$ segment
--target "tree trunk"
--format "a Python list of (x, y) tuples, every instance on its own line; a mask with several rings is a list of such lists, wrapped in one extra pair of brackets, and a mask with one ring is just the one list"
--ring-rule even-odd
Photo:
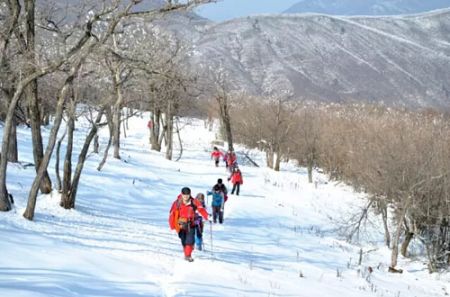
[(274, 160), (275, 160), (273, 169), (276, 171), (280, 171), (281, 156), (280, 149), (277, 145), (277, 149), (274, 155)]
[(384, 230), (384, 240), (385, 244), (388, 248), (390, 247), (391, 239), (388, 223), (388, 215), (386, 203), (383, 201), (381, 206), (380, 207), (382, 218)]
[(25, 211), (23, 215), (26, 219), (32, 220), (34, 216), (35, 209), (38, 189), (45, 172), (46, 172), (56, 141), (57, 135), (62, 119), (64, 105), (67, 93), (73, 83), (74, 78), (79, 69), (81, 63), (72, 69), (70, 75), (66, 79), (62, 88), (59, 93), (54, 122), (53, 126), (51, 130), (49, 139), (47, 147), (45, 153), (41, 162), (36, 176), (32, 184), (28, 198), (27, 206)]
[(17, 163), (18, 161), (18, 157), (17, 138), (17, 124), (15, 119), (13, 117), (13, 122), (11, 127), (10, 136), (10, 142), (7, 156), (8, 162)]
[(58, 141), (56, 145), (56, 155), (55, 168), (55, 172), (57, 180), (57, 189), (60, 194), (62, 190), (61, 176), (60, 178), (59, 168), (60, 154), (60, 150), (61, 144), (67, 133), (67, 128), (64, 133), (60, 139)]
[[(0, 211), (7, 211), (11, 210), (11, 205), (10, 201), (6, 187), (6, 184), (5, 184), (3, 189), (1, 189), (3, 192), (0, 193)], [(0, 161), (2, 160), (2, 156), (0, 153)]]
[(127, 138), (127, 134), (126, 132), (128, 128), (127, 129), (128, 123), (127, 125), (128, 119), (128, 109), (126, 109), (125, 116), (125, 118), (124, 116), (122, 122), (123, 132), (124, 138)]
[(161, 111), (157, 108), (152, 114), (151, 119), (153, 123), (151, 130), (151, 135), (150, 139), (151, 145), (151, 150), (160, 151), (161, 151), (161, 146), (159, 141), (160, 133), (160, 125)]
[(160, 118), (162, 128), (161, 132), (159, 136), (159, 140), (158, 145), (161, 149), (162, 147), (162, 141), (165, 140), (165, 144), (167, 144), (166, 135), (167, 126), (165, 122), (164, 123), (164, 118), (162, 115)]
[(70, 194), (70, 204), (74, 209), (75, 205), (76, 196), (80, 178), (84, 165), (90, 144), (92, 140), (97, 133), (98, 129), (98, 125), (100, 122), (104, 111), (100, 111), (87, 137), (84, 144), (79, 156), (77, 165), (74, 174), (72, 184), (72, 190)]
[[(38, 97), (38, 89), (37, 78), (31, 81), (25, 89), (25, 96), (28, 101), (31, 129), (33, 148), (33, 154), (36, 172), (38, 169), (43, 156), (43, 145), (41, 131), (41, 126)], [(26, 29), (26, 55), (28, 63), (26, 72), (30, 74), (36, 72), (35, 43), (35, 0), (25, 0)], [(50, 178), (46, 169), (41, 181), (40, 188), (42, 193), (47, 194), (51, 192), (52, 186)]]
[(308, 174), (308, 181), (309, 183), (313, 183), (313, 167), (312, 162), (308, 162), (307, 170)]
[(220, 113), (221, 123), (223, 123), (223, 127), (225, 134), (226, 140), (228, 144), (228, 150), (233, 151), (234, 151), (233, 145), (233, 141), (231, 125), (231, 121), (229, 113), (229, 108), (226, 95), (222, 95), (224, 96), (217, 96), (217, 99), (219, 106)]
[(75, 125), (73, 110), (74, 108), (69, 111), (69, 116), (67, 124), (67, 144), (64, 165), (63, 175), (62, 192), (60, 204), (63, 208), (68, 209), (73, 208), (69, 197), (71, 193), (72, 164), (73, 142), (73, 137)]
[(181, 159), (183, 152), (183, 147), (182, 140), (180, 134), (179, 126), (178, 123), (178, 119), (175, 121), (176, 125), (176, 131), (179, 143), (180, 149), (180, 153), (178, 157), (175, 161), (179, 161)]
[(94, 148), (93, 152), (97, 154), (99, 153), (99, 137), (97, 133), (94, 138), (94, 142), (93, 146)]
[(108, 155), (110, 147), (111, 147), (113, 135), (113, 130), (112, 113), (110, 108), (106, 106), (105, 110), (105, 114), (107, 119), (107, 123), (109, 130), (109, 137), (107, 145), (105, 148), (102, 160), (97, 168), (98, 171), (101, 171), (103, 167), (106, 162)]
[(274, 161), (273, 158), (273, 153), (271, 149), (267, 149), (266, 152), (266, 159), (267, 167), (272, 168), (273, 168)]
[(170, 99), (167, 103), (166, 124), (167, 127), (166, 132), (166, 159), (168, 160), (172, 160), (173, 148), (173, 123), (172, 106), (172, 102)]
[(114, 81), (114, 86), (116, 97), (116, 101), (114, 105), (113, 112), (113, 135), (112, 142), (114, 149), (113, 157), (120, 160), (120, 136), (121, 126), (120, 128), (121, 120), (121, 112), (123, 100), (122, 92), (120, 84), (121, 80), (120, 73), (120, 66), (115, 70)]
[(401, 230), (402, 232), (403, 221), (405, 217), (407, 210), (409, 206), (409, 197), (406, 197), (404, 202), (403, 203), (403, 208), (400, 213), (397, 219), (397, 229), (394, 236), (392, 244), (391, 263), (390, 267), (395, 268), (397, 264), (398, 258), (398, 246), (400, 238)]
[(405, 238), (401, 246), (401, 250), (400, 251), (402, 256), (407, 257), (408, 255), (407, 251), (410, 243), (413, 237), (414, 237), (414, 233), (412, 232), (406, 231), (405, 234)]

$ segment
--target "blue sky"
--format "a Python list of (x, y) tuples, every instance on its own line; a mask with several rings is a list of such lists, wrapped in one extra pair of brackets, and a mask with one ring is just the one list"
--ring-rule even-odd
[(215, 3), (204, 5), (196, 10), (197, 13), (205, 17), (215, 21), (221, 21), (228, 20), (233, 18), (264, 13), (278, 13), (284, 11), (294, 4), (300, 2), (300, 0), (222, 0)]

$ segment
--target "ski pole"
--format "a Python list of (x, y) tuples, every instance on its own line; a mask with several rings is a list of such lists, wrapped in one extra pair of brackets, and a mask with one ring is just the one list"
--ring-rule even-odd
[(212, 224), (211, 220), (209, 220), (210, 226), (210, 237), (211, 253), (211, 257), (213, 260), (213, 241), (212, 228)]

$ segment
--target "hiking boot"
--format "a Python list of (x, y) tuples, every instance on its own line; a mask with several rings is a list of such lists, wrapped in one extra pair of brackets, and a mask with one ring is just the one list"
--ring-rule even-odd
[(189, 262), (193, 262), (194, 260), (191, 256), (187, 256), (186, 255), (185, 260)]

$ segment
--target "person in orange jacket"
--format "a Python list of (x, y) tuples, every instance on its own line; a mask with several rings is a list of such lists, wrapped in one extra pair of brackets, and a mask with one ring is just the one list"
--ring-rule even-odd
[(213, 151), (211, 154), (211, 158), (214, 159), (215, 163), (216, 168), (217, 167), (219, 166), (220, 158), (223, 158), (224, 156), (224, 155), (216, 146), (215, 148), (214, 146)]
[(235, 167), (231, 175), (228, 179), (228, 180), (232, 182), (233, 186), (231, 193), (232, 195), (236, 190), (236, 195), (239, 195), (240, 189), (240, 185), (244, 184), (243, 183), (243, 179), (241, 171), (240, 172), (239, 168)]
[(194, 249), (195, 239), (195, 231), (196, 227), (195, 222), (196, 211), (204, 218), (208, 221), (208, 213), (200, 201), (191, 196), (191, 190), (187, 187), (183, 187), (176, 200), (174, 201), (170, 210), (169, 219), (169, 225), (172, 230), (176, 230), (181, 241), (183, 248), (185, 259), (186, 261), (193, 262), (192, 253)]

